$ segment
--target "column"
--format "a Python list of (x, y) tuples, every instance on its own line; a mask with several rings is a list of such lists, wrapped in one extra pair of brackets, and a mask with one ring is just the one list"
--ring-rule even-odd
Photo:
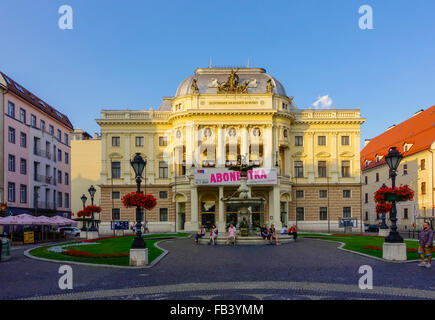
[(355, 183), (361, 183), (361, 176), (360, 155), (360, 134), (359, 132), (354, 134), (354, 135), (350, 134), (350, 138), (353, 144), (354, 148), (354, 152), (355, 156), (352, 162), (352, 164), (351, 168), (354, 173), (355, 181)]
[(272, 162), (273, 160), (273, 148), (272, 131), (272, 127), (267, 125), (264, 129), (263, 151), (263, 166), (267, 168), (272, 168), (273, 166)]
[(314, 177), (315, 179), (314, 170), (314, 142), (315, 144), (314, 137), (314, 132), (309, 132), (308, 135), (309, 139), (308, 154), (308, 163), (306, 164), (308, 167), (308, 183), (314, 183)]
[(242, 132), (241, 149), (241, 154), (244, 158), (246, 155), (246, 160), (249, 164), (249, 135), (248, 128), (245, 126), (243, 126), (242, 128)]
[(217, 135), (217, 154), (216, 165), (219, 167), (223, 167), (225, 166), (226, 154), (225, 135), (225, 131), (221, 124), (218, 126)]
[(123, 173), (124, 178), (124, 183), (126, 184), (130, 184), (131, 182), (131, 166), (130, 161), (131, 157), (130, 150), (130, 135), (131, 134), (127, 133), (124, 140), (125, 145), (124, 152), (124, 162), (123, 160), (124, 166), (124, 170), (123, 168), (124, 174)]
[(194, 160), (195, 166), (199, 167), (200, 165), (201, 167), (200, 159), (200, 155), (199, 140), (200, 142), (202, 138), (199, 137), (199, 126), (197, 125), (195, 125), (193, 129), (193, 136)]
[(224, 188), (225, 187), (221, 186), (219, 188), (219, 202), (218, 229), (220, 233), (225, 232), (226, 227), (225, 220), (225, 204), (222, 200), (224, 196)]
[(338, 134), (339, 133), (335, 132), (331, 134), (331, 153), (332, 157), (331, 162), (331, 169), (332, 183), (338, 183), (338, 163), (337, 144)]
[(192, 125), (188, 125), (187, 127), (186, 125), (186, 137), (185, 141), (186, 145), (186, 168), (191, 168), (191, 166), (193, 162), (193, 155), (194, 151), (193, 146), (193, 127)]
[(269, 193), (269, 226), (273, 223), (278, 233), (282, 227), (282, 224), (280, 220), (280, 186), (276, 184)]
[(148, 149), (147, 156), (146, 177), (148, 181), (149, 184), (154, 184), (154, 177), (155, 179), (154, 170), (155, 166), (154, 153), (154, 133), (153, 135), (152, 133), (148, 135)]
[(191, 219), (190, 223), (186, 223), (186, 227), (185, 227), (187, 231), (197, 231), (199, 227), (198, 222), (198, 214), (199, 216), (198, 207), (198, 190), (196, 186), (192, 185), (191, 186)]

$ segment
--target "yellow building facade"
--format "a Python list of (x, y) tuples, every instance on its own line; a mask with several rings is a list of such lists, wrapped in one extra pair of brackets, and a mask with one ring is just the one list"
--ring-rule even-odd
[[(72, 199), (71, 197), (72, 218), (77, 218), (77, 212), (83, 209), (83, 204), (81, 200), (82, 195), (85, 194), (88, 199), (86, 205), (91, 205), (91, 199), (88, 190), (92, 184), (97, 190), (94, 197), (94, 205), (101, 205), (101, 192), (99, 186), (100, 182), (101, 164), (101, 157), (102, 153), (101, 146), (101, 140), (98, 136), (94, 138), (85, 132), (86, 131), (75, 129), (71, 136), (71, 191)], [(98, 214), (96, 214), (95, 219), (99, 219)]]
[(110, 229), (110, 222), (118, 220), (134, 222), (136, 210), (124, 208), (120, 199), (124, 194), (135, 191), (135, 182), (130, 160), (135, 153), (140, 153), (148, 160), (141, 188), (157, 197), (157, 207), (144, 215), (149, 231), (196, 231), (200, 226), (216, 224), (223, 231), (231, 222), (237, 223), (237, 211), (222, 200), (234, 194), (238, 186), (238, 177), (229, 168), (241, 155), (245, 162), (256, 166), (248, 176), (248, 183), (251, 187), (251, 196), (265, 199), (264, 204), (251, 208), (253, 225), (274, 224), (278, 229), (285, 225), (296, 224), (300, 230), (339, 230), (340, 218), (354, 218), (356, 228), (361, 217), (360, 126), (364, 121), (358, 109), (303, 110), (296, 107), (292, 97), (288, 96), (282, 84), (261, 68), (198, 68), (194, 74), (181, 82), (174, 97), (164, 98), (159, 110), (140, 111), (124, 110), (103, 110), (97, 122), (101, 127), (101, 203), (103, 208), (100, 229)]

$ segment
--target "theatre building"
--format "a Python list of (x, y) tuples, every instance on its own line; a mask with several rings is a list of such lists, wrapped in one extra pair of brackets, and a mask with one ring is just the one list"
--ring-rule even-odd
[(361, 118), (359, 109), (302, 110), (298, 108), (281, 83), (261, 68), (199, 68), (179, 85), (174, 97), (165, 97), (158, 110), (102, 110), (98, 123), (101, 127), (102, 140), (101, 199), (101, 231), (110, 229), (110, 221), (135, 221), (135, 209), (126, 209), (121, 202), (122, 196), (136, 189), (134, 174), (130, 162), (135, 153), (141, 153), (147, 162), (141, 189), (157, 197), (157, 206), (144, 216), (150, 231), (197, 230), (201, 224), (208, 226), (215, 224), (223, 231), (229, 223), (237, 221), (238, 210), (222, 201), (234, 193), (239, 185), (239, 174), (229, 169), (241, 155), (243, 162), (256, 166), (248, 175), (251, 197), (264, 198), (264, 203), (250, 208), (254, 225), (273, 224), (279, 229), (283, 225), (296, 224), (300, 230), (338, 230), (342, 218), (350, 218), (358, 229), (361, 216), (360, 128), (365, 119)]

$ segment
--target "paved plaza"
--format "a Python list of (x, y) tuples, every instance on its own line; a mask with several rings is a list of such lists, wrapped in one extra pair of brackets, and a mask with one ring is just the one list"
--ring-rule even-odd
[[(234, 299), (279, 300), (296, 299), (307, 300), (340, 299), (435, 299), (435, 269), (418, 268), (415, 263), (389, 263), (354, 254), (337, 249), (338, 243), (301, 239), (296, 242), (279, 246), (218, 246), (194, 245), (192, 239), (176, 239), (163, 242), (159, 245), (170, 253), (153, 268), (131, 270), (73, 265), (73, 290), (60, 290), (58, 284), (60, 276), (58, 272), (59, 264), (34, 260), (23, 256), (24, 248), (13, 249), (11, 260), (0, 264), (0, 299), (157, 299), (161, 300), (172, 299)], [(373, 269), (373, 290), (361, 290), (357, 284), (361, 276), (358, 272), (361, 265), (370, 265)]]

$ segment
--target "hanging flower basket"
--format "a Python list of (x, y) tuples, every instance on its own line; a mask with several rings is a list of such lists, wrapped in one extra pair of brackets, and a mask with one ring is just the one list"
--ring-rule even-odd
[(380, 203), (376, 205), (376, 213), (380, 214), (381, 213), (387, 213), (392, 209), (392, 205), (389, 203)]
[(82, 210), (78, 212), (77, 211), (77, 216), (80, 217), (89, 217), (91, 216), (91, 212), (83, 210)]
[(398, 202), (405, 201), (412, 201), (414, 197), (414, 191), (409, 188), (409, 186), (405, 185), (398, 188), (397, 187), (393, 188), (383, 187), (378, 190), (375, 194), (374, 198), (377, 203), (391, 202), (394, 201)]
[(92, 205), (90, 205), (84, 208), (86, 209), (82, 210), (86, 212), (90, 215), (93, 213), (100, 213), (102, 210), (102, 208), (98, 206)]
[(121, 199), (125, 207), (129, 208), (132, 207), (138, 207), (143, 208), (149, 210), (153, 209), (156, 205), (157, 201), (153, 195), (146, 195), (142, 193), (135, 192), (131, 192), (131, 193), (124, 195)]

